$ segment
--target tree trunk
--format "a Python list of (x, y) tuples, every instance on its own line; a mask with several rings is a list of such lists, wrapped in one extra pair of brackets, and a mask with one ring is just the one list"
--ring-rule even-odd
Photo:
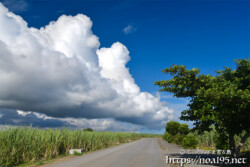
[(231, 156), (233, 157), (237, 157), (236, 152), (235, 142), (234, 138), (234, 134), (229, 134), (229, 145), (231, 152)]
[(248, 138), (249, 136), (250, 138), (250, 131), (248, 131), (243, 137), (238, 145), (236, 149), (236, 152), (237, 158), (240, 154), (240, 150), (241, 148), (244, 144)]
[(234, 157), (239, 157), (240, 155), (240, 150), (248, 138), (249, 136), (250, 138), (250, 131), (248, 131), (243, 137), (240, 142), (237, 146), (236, 148), (234, 137), (234, 134), (229, 134), (229, 143), (231, 152), (231, 156)]

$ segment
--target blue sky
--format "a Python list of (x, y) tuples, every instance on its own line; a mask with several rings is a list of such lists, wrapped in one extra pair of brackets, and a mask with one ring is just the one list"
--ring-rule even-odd
[[(100, 1), (77, 0), (71, 1), (62, 1), (56, 0), (52, 1), (40, 0), (38, 1), (34, 0), (32, 1), (25, 1), (28, 5), (26, 10), (18, 13), (28, 22), (29, 26), (39, 28), (48, 24), (50, 21), (55, 20), (62, 14), (69, 15), (74, 15), (82, 13), (90, 17), (93, 22), (93, 31), (100, 39), (101, 47), (108, 47), (113, 43), (117, 41), (121, 42), (129, 49), (132, 60), (127, 65), (136, 81), (143, 91), (156, 91), (159, 89), (153, 86), (153, 82), (160, 79), (165, 79), (160, 70), (168, 67), (173, 64), (183, 64), (190, 68), (196, 67), (200, 69), (202, 73), (214, 74), (214, 71), (223, 68), (223, 66), (234, 67), (233, 59), (245, 58), (249, 56), (250, 35), (249, 16), (249, 0), (234, 0), (230, 1), (220, 0), (207, 1), (181, 0), (137, 1), (100, 0)], [(128, 34), (124, 34), (122, 30), (129, 25), (134, 26), (136, 30)]]
[[(56, 20), (63, 14), (73, 16), (79, 13), (89, 16), (93, 23), (92, 32), (99, 37), (100, 47), (109, 47), (114, 43), (119, 41), (129, 49), (131, 59), (126, 66), (129, 68), (130, 73), (142, 92), (149, 92), (155, 95), (159, 88), (153, 84), (156, 80), (168, 79), (169, 77), (161, 73), (161, 70), (173, 64), (186, 65), (189, 69), (194, 67), (200, 69), (201, 73), (210, 74), (215, 74), (214, 71), (222, 69), (223, 66), (234, 67), (233, 59), (245, 58), (249, 57), (250, 49), (250, 19), (249, 0), (214, 0), (210, 1), (200, 0), (161, 0), (153, 1), (135, 0), (137, 1), (127, 0), (122, 1), (116, 0), (75, 0), (71, 1), (67, 0), (62, 1), (56, 0), (24, 0), (18, 2), (23, 5), (15, 6), (15, 0), (6, 0), (2, 3), (16, 14), (20, 15), (28, 24), (29, 27), (40, 28)], [(168, 106), (174, 109), (178, 116), (185, 107), (187, 100), (173, 98), (167, 93), (162, 93), (162, 101), (167, 101)]]

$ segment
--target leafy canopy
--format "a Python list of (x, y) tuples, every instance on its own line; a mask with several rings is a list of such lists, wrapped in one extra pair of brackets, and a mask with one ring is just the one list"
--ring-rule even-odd
[(169, 80), (156, 81), (155, 84), (161, 87), (161, 91), (165, 91), (173, 93), (176, 98), (184, 98), (188, 97), (190, 101), (188, 105), (189, 109), (183, 111), (180, 118), (181, 120), (194, 121), (195, 128), (201, 132), (209, 129), (210, 125), (214, 125), (217, 131), (218, 131), (222, 134), (228, 134), (231, 140), (230, 145), (235, 148), (233, 136), (236, 135), (240, 135), (244, 130), (246, 134), (242, 139), (243, 143), (250, 135), (250, 66), (249, 59), (240, 59), (235, 61), (236, 63), (236, 70), (224, 66), (224, 70), (218, 71), (216, 76), (199, 74), (201, 73), (196, 67), (189, 71), (184, 65), (174, 65), (162, 71), (173, 76), (173, 78)]
[(190, 131), (190, 130), (187, 124), (180, 124), (180, 125), (178, 130), (181, 135), (187, 135)]
[(91, 128), (87, 128), (82, 131), (85, 131), (92, 132), (94, 130)]
[(175, 121), (170, 121), (172, 122), (167, 122), (166, 127), (166, 132), (167, 132), (172, 135), (174, 136), (175, 135), (179, 132), (180, 123), (179, 123)]

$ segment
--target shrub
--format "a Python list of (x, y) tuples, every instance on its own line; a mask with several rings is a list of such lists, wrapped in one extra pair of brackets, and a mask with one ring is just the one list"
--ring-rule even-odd
[(198, 141), (195, 136), (191, 135), (189, 135), (185, 137), (182, 141), (182, 146), (185, 148), (196, 148), (196, 147), (198, 143)]
[(180, 123), (179, 123), (175, 121), (171, 121), (167, 123), (166, 126), (166, 132), (167, 132), (172, 135), (174, 136), (175, 135), (178, 133), (178, 128), (179, 130)]
[(187, 124), (180, 124), (179, 129), (178, 128), (179, 133), (183, 135), (187, 135), (190, 131), (190, 130)]
[(175, 143), (179, 145), (181, 145), (183, 140), (186, 136), (187, 135), (177, 134), (175, 137)]
[(174, 140), (174, 136), (173, 136), (167, 132), (165, 132), (163, 136), (163, 139), (169, 142), (170, 143), (172, 143)]

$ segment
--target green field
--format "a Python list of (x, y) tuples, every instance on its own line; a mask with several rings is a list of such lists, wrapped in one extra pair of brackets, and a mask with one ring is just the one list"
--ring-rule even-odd
[(15, 166), (19, 164), (27, 163), (46, 160), (62, 155), (68, 154), (70, 148), (82, 148), (87, 152), (109, 147), (119, 143), (123, 143), (134, 140), (147, 137), (161, 137), (161, 135), (147, 134), (134, 133), (112, 132), (87, 132), (82, 130), (60, 129), (49, 129), (29, 128), (8, 128), (4, 130), (0, 130), (0, 166)]

